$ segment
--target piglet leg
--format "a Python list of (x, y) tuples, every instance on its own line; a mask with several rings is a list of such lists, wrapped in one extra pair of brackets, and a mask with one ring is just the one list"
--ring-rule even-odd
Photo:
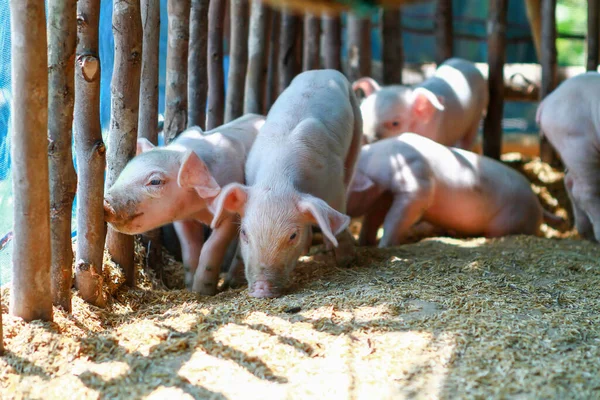
[(391, 206), (393, 199), (392, 193), (387, 192), (375, 201), (368, 213), (364, 216), (359, 237), (359, 246), (373, 246), (377, 244), (377, 233), (380, 227), (383, 223), (386, 215)]
[(218, 227), (214, 229), (204, 246), (200, 255), (198, 267), (194, 276), (192, 288), (193, 291), (203, 295), (215, 295), (217, 292), (217, 286), (221, 267), (228, 246), (238, 232), (238, 227), (235, 222), (237, 218), (232, 215), (224, 218)]
[(410, 228), (422, 218), (427, 206), (427, 197), (422, 195), (409, 194), (401, 194), (396, 196), (389, 211), (384, 220), (384, 233), (381, 239), (378, 247), (382, 248), (402, 244), (405, 240)]
[(187, 287), (190, 287), (192, 283), (192, 279), (196, 271), (204, 240), (204, 230), (202, 225), (203, 224), (195, 220), (183, 220), (179, 221), (175, 221), (173, 225), (180, 242), (182, 257), (185, 273), (185, 282)]
[(229, 288), (235, 289), (240, 287), (247, 283), (245, 276), (245, 272), (243, 260), (241, 253), (241, 249), (238, 241), (237, 243), (235, 255), (232, 260), (227, 274), (221, 290), (225, 290)]

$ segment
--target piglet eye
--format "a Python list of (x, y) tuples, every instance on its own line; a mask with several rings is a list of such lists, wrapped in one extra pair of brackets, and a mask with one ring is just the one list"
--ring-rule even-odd
[(162, 184), (164, 182), (160, 179), (153, 179), (148, 183), (153, 186), (158, 186)]
[(290, 237), (290, 240), (294, 240), (297, 236), (297, 233), (293, 233)]
[(243, 229), (241, 229), (240, 232), (241, 237), (246, 243), (247, 241), (247, 235), (245, 230)]
[(399, 126), (399, 122), (397, 121), (393, 121), (392, 124), (393, 127), (395, 127)]

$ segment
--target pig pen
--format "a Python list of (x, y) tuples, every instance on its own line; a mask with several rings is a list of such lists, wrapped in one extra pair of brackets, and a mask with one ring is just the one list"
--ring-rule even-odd
[[(514, 236), (495, 240), (434, 238), (391, 249), (360, 248), (357, 263), (349, 269), (337, 269), (317, 245), (298, 265), (291, 293), (275, 300), (251, 299), (245, 289), (229, 290), (211, 298), (199, 298), (183, 289), (170, 290), (143, 268), (143, 246), (136, 245), (138, 289), (120, 290), (124, 277), (106, 257), (106, 289), (114, 295), (105, 310), (89, 305), (74, 295), (71, 316), (55, 308), (54, 323), (26, 322), (7, 314), (8, 288), (2, 294), (6, 355), (0, 359), (0, 390), (3, 399), (50, 398), (274, 399), (291, 398), (353, 399), (422, 398), (597, 398), (600, 394), (600, 314), (600, 250), (596, 245), (578, 239), (567, 223), (557, 227), (544, 226), (543, 237)], [(507, 154), (503, 160), (529, 177), (545, 208), (567, 218), (569, 207), (561, 174), (538, 160), (526, 161), (519, 154)], [(182, 286), (181, 267), (171, 258), (164, 273), (168, 286)], [(355, 234), (360, 221), (354, 223)]]

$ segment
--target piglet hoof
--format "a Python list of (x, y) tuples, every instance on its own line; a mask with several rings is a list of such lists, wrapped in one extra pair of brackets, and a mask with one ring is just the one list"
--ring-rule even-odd
[(202, 296), (213, 296), (218, 293), (217, 282), (201, 281), (195, 281), (193, 286), (192, 291)]
[(337, 266), (343, 268), (349, 267), (356, 259), (356, 243), (354, 239), (348, 231), (344, 231), (339, 237), (338, 247), (333, 249), (335, 260)]

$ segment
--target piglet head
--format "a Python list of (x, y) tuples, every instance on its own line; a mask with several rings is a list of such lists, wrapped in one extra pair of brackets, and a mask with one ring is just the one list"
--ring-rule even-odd
[(290, 276), (299, 258), (307, 247), (312, 225), (318, 225), (332, 245), (337, 246), (336, 236), (350, 224), (350, 218), (334, 209), (322, 200), (308, 194), (299, 193), (293, 190), (283, 191), (245, 186), (238, 184), (231, 184), (223, 188), (217, 200), (213, 228), (223, 212), (235, 212), (241, 214), (240, 243), (251, 297), (280, 297), (288, 285)]
[(104, 200), (105, 219), (118, 231), (128, 234), (139, 234), (177, 220), (187, 218), (206, 208), (206, 201), (210, 201), (219, 193), (220, 189), (204, 162), (193, 151), (183, 151), (166, 148), (154, 148), (151, 143), (141, 138), (138, 142), (138, 155), (128, 163), (115, 182), (106, 193)]

